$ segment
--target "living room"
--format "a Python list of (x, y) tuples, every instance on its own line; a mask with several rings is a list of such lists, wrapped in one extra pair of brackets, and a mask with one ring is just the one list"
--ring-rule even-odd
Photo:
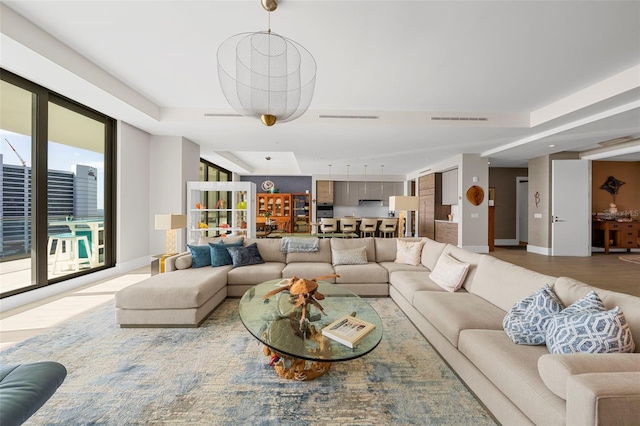
[[(459, 196), (464, 198), (469, 187), (496, 188), (496, 203), (509, 202), (509, 212), (496, 221), (511, 224), (495, 238), (511, 245), (527, 241), (530, 253), (543, 257), (540, 263), (553, 262), (552, 164), (556, 158), (583, 159), (591, 164), (606, 160), (606, 166), (593, 181), (583, 182), (589, 195), (585, 233), (591, 235), (591, 216), (611, 208), (603, 200), (615, 199), (599, 187), (609, 175), (625, 182), (617, 196), (619, 211), (638, 211), (638, 171), (619, 173), (618, 160), (638, 165), (639, 108), (638, 2), (556, 2), (492, 3), (396, 2), (286, 2), (269, 15), (258, 2), (118, 2), (66, 4), (62, 2), (1, 2), (2, 69), (116, 120), (114, 171), (113, 262), (109, 267), (36, 288), (1, 300), (3, 311), (149, 267), (150, 256), (164, 252), (164, 233), (154, 228), (154, 215), (186, 212), (186, 182), (201, 180), (199, 172), (202, 159), (230, 171), (235, 182), (249, 175), (261, 182), (279, 177), (311, 179), (310, 199), (317, 199), (317, 181), (400, 183), (403, 195), (416, 195), (421, 176), (459, 169)], [(266, 128), (259, 120), (241, 117), (228, 105), (217, 82), (216, 51), (224, 39), (241, 31), (263, 31), (270, 15), (272, 29), (301, 43), (314, 55), (318, 70), (315, 95), (309, 110), (296, 120)], [(489, 204), (485, 201), (481, 207), (462, 205), (454, 217), (458, 224), (458, 246), (481, 253), (489, 253), (488, 230)], [(540, 211), (530, 211), (527, 240), (516, 229), (515, 195), (516, 180), (493, 182), (501, 169), (523, 169), (529, 179), (528, 204), (540, 203)], [(4, 161), (18, 157), (2, 139)], [(613, 249), (608, 262), (628, 253), (626, 249)], [(178, 235), (178, 246), (185, 250), (183, 230)], [(317, 219), (317, 210), (312, 202), (312, 217)]]

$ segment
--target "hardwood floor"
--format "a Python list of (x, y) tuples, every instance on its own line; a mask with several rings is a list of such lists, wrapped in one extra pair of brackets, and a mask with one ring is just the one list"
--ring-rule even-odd
[(563, 276), (573, 278), (599, 288), (629, 294), (640, 297), (640, 265), (618, 259), (620, 255), (627, 255), (627, 253), (611, 253), (607, 255), (603, 253), (594, 253), (589, 257), (555, 257), (536, 254), (527, 252), (525, 248), (510, 248), (496, 247), (496, 250), (490, 253), (493, 257), (545, 274), (557, 277)]

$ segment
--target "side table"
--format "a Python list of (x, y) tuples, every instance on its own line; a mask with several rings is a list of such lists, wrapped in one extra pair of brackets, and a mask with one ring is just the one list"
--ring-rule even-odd
[(152, 256), (151, 267), (151, 275), (156, 275), (160, 273), (164, 273), (165, 271), (165, 259), (168, 257), (172, 256), (172, 254), (158, 254)]

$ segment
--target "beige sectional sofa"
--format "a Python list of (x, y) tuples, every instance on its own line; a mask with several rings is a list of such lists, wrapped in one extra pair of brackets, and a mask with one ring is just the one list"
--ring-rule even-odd
[[(226, 296), (239, 297), (252, 286), (270, 279), (294, 276), (312, 278), (332, 273), (340, 274), (335, 282), (362, 296), (390, 296), (459, 376), (502, 424), (509, 425), (622, 425), (640, 424), (640, 298), (598, 289), (566, 277), (550, 277), (497, 259), (489, 255), (479, 254), (424, 238), (419, 266), (395, 262), (397, 239), (364, 238), (360, 239), (328, 239), (319, 241), (319, 251), (310, 253), (281, 253), (279, 239), (245, 239), (244, 244), (256, 243), (265, 263), (235, 268), (231, 266), (188, 268), (190, 255), (183, 254), (167, 259), (166, 272), (120, 291), (116, 296), (117, 322), (123, 326), (198, 325)], [(550, 354), (546, 346), (526, 346), (513, 343), (503, 329), (503, 320), (512, 305), (548, 284), (565, 307), (595, 289), (607, 309), (617, 306), (623, 311), (636, 345), (634, 354)], [(470, 265), (461, 289), (450, 293), (430, 279), (430, 274), (443, 253)], [(368, 264), (332, 266), (332, 250), (366, 247)]]

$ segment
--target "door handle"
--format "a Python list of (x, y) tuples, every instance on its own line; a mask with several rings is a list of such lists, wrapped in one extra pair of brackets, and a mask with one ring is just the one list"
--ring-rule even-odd
[(555, 215), (553, 218), (553, 222), (555, 223), (556, 222), (563, 222), (566, 220), (562, 220), (558, 219)]

